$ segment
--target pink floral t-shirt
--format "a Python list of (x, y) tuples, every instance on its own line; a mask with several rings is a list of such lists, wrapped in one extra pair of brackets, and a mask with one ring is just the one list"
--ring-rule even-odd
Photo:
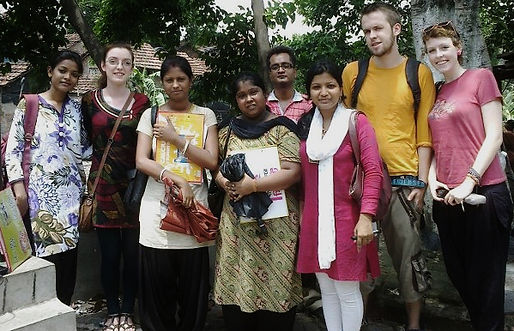
[[(468, 70), (457, 79), (443, 85), (439, 92), (435, 103), (428, 117), (430, 127), (432, 135), (432, 142), (436, 160), (438, 181), (446, 184), (451, 188), (458, 186), (462, 183), (469, 169), (472, 165), (485, 138), (485, 132), (482, 117), (481, 106), (502, 97), (493, 74), (487, 69)], [(491, 185), (503, 182), (506, 178), (499, 162), (498, 156), (496, 156), (482, 177), (480, 185)]]

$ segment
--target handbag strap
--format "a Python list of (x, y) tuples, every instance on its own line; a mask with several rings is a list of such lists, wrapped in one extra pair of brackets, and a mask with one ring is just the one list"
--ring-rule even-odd
[(355, 158), (356, 165), (360, 166), (361, 163), (360, 158), (360, 145), (358, 139), (356, 128), (357, 118), (358, 120), (358, 115), (362, 113), (362, 112), (355, 110), (354, 110), (350, 116), (348, 129), (349, 131), (350, 139), (354, 156)]
[(128, 97), (119, 114), (111, 132), (111, 134), (108, 140), (98, 169), (96, 178), (91, 191), (88, 195), (93, 196), (95, 192), (100, 179), (103, 168), (109, 151), (113, 142), (114, 137), (120, 124), (124, 114), (130, 103), (135, 93), (131, 92)]
[(228, 126), (228, 131), (227, 136), (224, 147), (223, 155), (222, 160), (224, 160), (226, 158), (228, 145), (230, 136), (232, 131), (232, 130), (231, 126), (232, 122), (231, 120)]

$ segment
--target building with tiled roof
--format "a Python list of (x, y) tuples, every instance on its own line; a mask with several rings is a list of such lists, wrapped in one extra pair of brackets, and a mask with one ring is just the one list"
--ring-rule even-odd
[(11, 70), (9, 73), (0, 76), (0, 87), (2, 87), (17, 79), (28, 71), (29, 66), (28, 62), (21, 61), (11, 65)]
[[(156, 49), (149, 44), (145, 43), (139, 48), (134, 50), (134, 66), (140, 70), (145, 69), (149, 72), (159, 71), (161, 66), (162, 60), (155, 55)], [(97, 82), (100, 75), (99, 69), (95, 66), (89, 66), (88, 63), (91, 63), (89, 56), (86, 56), (84, 63), (84, 73), (79, 80), (77, 86), (73, 92), (74, 95), (82, 95), (91, 90), (97, 88)], [(203, 60), (189, 56), (186, 52), (179, 52), (176, 54), (186, 58), (191, 65), (194, 76), (202, 75), (207, 69), (207, 68)]]

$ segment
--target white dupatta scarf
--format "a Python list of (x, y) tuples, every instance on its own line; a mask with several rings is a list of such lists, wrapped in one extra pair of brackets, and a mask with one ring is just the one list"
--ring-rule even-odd
[(333, 155), (337, 152), (340, 147), (342, 142), (348, 131), (348, 127), (351, 111), (338, 104), (333, 116), (329, 129), (324, 136), (322, 136), (323, 122), (322, 116), (318, 108), (316, 108), (310, 127), (309, 135), (306, 141), (306, 150), (309, 160), (318, 161), (318, 258), (320, 269), (329, 269), (332, 261), (336, 259), (335, 242), (336, 238), (335, 229), (334, 200), (333, 165)]

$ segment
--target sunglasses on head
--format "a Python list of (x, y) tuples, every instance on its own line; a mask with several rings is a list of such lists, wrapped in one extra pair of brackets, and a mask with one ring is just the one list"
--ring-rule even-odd
[(442, 28), (446, 30), (454, 32), (458, 39), (459, 38), (460, 40), (460, 36), (456, 29), (456, 28), (452, 21), (450, 20), (451, 21), (442, 22), (432, 25), (428, 27), (423, 30), (423, 36), (425, 36), (430, 33), (433, 29), (438, 28)]

